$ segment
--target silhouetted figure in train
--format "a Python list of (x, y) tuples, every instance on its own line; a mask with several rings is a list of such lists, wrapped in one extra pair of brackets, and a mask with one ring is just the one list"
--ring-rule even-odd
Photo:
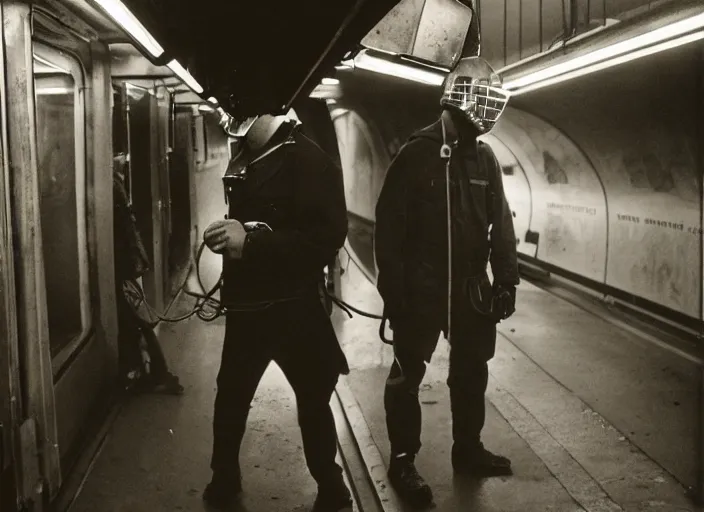
[[(486, 451), (479, 437), (486, 417), (484, 397), (488, 378), (487, 362), (494, 356), (497, 322), (510, 316), (515, 311), (515, 287), (519, 282), (512, 215), (504, 194), (500, 167), (491, 149), (476, 138), (491, 129), (505, 107), (507, 96), (500, 88), (500, 81), (486, 62), (478, 58), (464, 58), (446, 79), (441, 103), (443, 110), (440, 120), (411, 136), (390, 165), (376, 208), (375, 254), (378, 266), (378, 288), (384, 301), (384, 310), (393, 330), (394, 360), (386, 384), (384, 398), (391, 449), (390, 480), (400, 494), (417, 505), (425, 506), (433, 501), (431, 489), (415, 469), (414, 459), (421, 446), (421, 412), (418, 395), (420, 385), (441, 333), (445, 334), (451, 346), (448, 385), (450, 389), (453, 443), (451, 460), (455, 472), (483, 476), (510, 474), (510, 460)], [(487, 274), (489, 261), (494, 279), (492, 285)]]
[[(162, 349), (150, 323), (141, 318), (126, 296), (125, 288), (131, 290), (136, 302), (144, 299), (142, 289), (136, 280), (149, 270), (149, 261), (139, 233), (124, 182), (125, 155), (118, 155), (113, 162), (114, 239), (116, 299), (118, 326), (119, 371), (121, 380), (125, 388), (133, 391), (152, 392), (164, 392), (170, 394), (181, 394), (183, 390), (178, 378), (169, 371)], [(141, 343), (143, 339), (149, 358), (149, 365), (147, 369), (142, 356)]]
[(340, 374), (350, 370), (320, 296), (324, 268), (343, 244), (347, 233), (346, 206), (340, 170), (317, 145), (300, 133), (294, 121), (282, 116), (264, 115), (255, 121), (240, 144), (241, 152), (231, 160), (224, 178), (228, 201), (228, 219), (214, 222), (205, 230), (204, 239), (210, 250), (223, 255), (223, 285), (221, 300), (227, 309), (225, 338), (215, 400), (213, 453), (211, 463), (213, 477), (204, 494), (207, 503), (217, 507), (226, 507), (241, 490), (240, 447), (246, 427), (249, 409), (262, 375), (272, 360), (278, 364), (294, 390), (307, 465), (318, 486), (318, 494), (313, 510), (317, 512), (333, 512), (351, 506), (351, 497), (335, 459), (337, 451), (335, 423), (329, 403)]

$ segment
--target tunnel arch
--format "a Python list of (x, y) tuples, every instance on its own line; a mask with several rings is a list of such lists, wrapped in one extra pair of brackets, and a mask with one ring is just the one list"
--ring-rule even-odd
[(352, 107), (340, 102), (331, 108), (331, 116), (337, 137), (342, 165), (347, 208), (349, 212), (370, 222), (374, 222), (376, 201), (385, 177), (385, 172), (390, 163), (391, 158), (380, 133), (372, 118), (365, 114), (364, 109), (358, 106)]
[[(539, 260), (601, 283), (605, 282), (608, 240), (606, 195), (601, 181), (594, 167), (580, 147), (576, 143), (555, 127), (536, 116), (514, 108), (507, 108), (506, 112), (492, 132), (493, 136), (507, 147), (518, 161), (530, 185), (531, 201), (531, 213), (529, 229), (539, 235), (535, 257)], [(511, 195), (511, 181), (504, 179), (507, 195)]]

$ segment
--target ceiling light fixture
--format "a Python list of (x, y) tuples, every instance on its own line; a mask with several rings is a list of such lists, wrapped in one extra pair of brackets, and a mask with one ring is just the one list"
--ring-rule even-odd
[(626, 62), (645, 56), (701, 39), (700, 33), (687, 34), (691, 31), (704, 28), (704, 13), (665, 26), (640, 35), (588, 53), (575, 58), (505, 82), (503, 88), (510, 91), (514, 94), (522, 93)]
[(196, 93), (199, 94), (203, 93), (204, 89), (202, 87), (188, 71), (176, 60), (171, 60), (167, 65), (184, 83)]
[(93, 0), (108, 16), (135, 40), (155, 58), (159, 57), (164, 53), (164, 49), (126, 6), (118, 0)]

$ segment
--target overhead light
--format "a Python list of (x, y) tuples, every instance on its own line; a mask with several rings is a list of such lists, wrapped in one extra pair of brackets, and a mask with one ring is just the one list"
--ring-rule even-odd
[[(592, 70), (602, 69), (646, 55), (654, 53), (699, 39), (694, 33), (680, 39), (668, 41), (662, 44), (657, 44), (662, 42), (698, 29), (704, 28), (704, 14), (700, 14), (632, 38), (591, 52), (570, 60), (504, 83), (503, 88), (510, 90), (520, 90), (527, 93), (528, 87), (541, 82), (557, 83), (552, 79), (588, 68)], [(594, 66), (616, 59), (616, 63), (600, 67)], [(695, 35), (695, 39), (690, 38)]]
[(199, 94), (203, 93), (203, 88), (192, 76), (176, 59), (170, 61), (167, 65), (185, 84), (195, 92)]
[(339, 85), (340, 81), (338, 79), (332, 78), (324, 78), (321, 80), (321, 84), (324, 85)]
[(445, 78), (443, 73), (423, 69), (386, 60), (370, 55), (364, 50), (355, 57), (354, 62), (355, 67), (404, 79), (437, 86), (442, 85)]
[(92, 0), (97, 4), (124, 30), (155, 58), (159, 57), (165, 52), (156, 40), (124, 4), (118, 0)]
[(535, 90), (589, 74), (647, 56), (700, 40), (704, 39), (704, 31), (700, 31), (675, 39), (671, 40), (624, 55), (564, 74), (510, 92), (512, 96), (517, 96)]

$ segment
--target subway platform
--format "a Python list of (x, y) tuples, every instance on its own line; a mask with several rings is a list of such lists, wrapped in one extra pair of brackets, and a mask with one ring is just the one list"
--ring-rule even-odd
[[(487, 418), (483, 434), (486, 447), (512, 458), (514, 476), (477, 480), (453, 476), (450, 464), (451, 430), (447, 379), (448, 347), (442, 340), (428, 368), (420, 395), (423, 411), (423, 446), (416, 465), (434, 490), (436, 511), (515, 512), (698, 511), (684, 493), (695, 477), (696, 363), (645, 340), (643, 334), (608, 321), (571, 302), (525, 281), (519, 288), (516, 315), (500, 324), (496, 356), (490, 363)], [(74, 512), (206, 511), (200, 495), (210, 478), (211, 420), (224, 328), (224, 318), (207, 324), (195, 318), (178, 324), (163, 324), (160, 335), (168, 360), (186, 388), (184, 396), (143, 395), (125, 402), (108, 431), (101, 450), (70, 509)], [(351, 368), (350, 375), (342, 377), (332, 401), (338, 429), (339, 457), (355, 496), (355, 512), (406, 511), (387, 481), (388, 445), (383, 406), (383, 387), (392, 358), (391, 348), (378, 340), (378, 321), (356, 316), (350, 319), (337, 309), (332, 317)], [(306, 469), (296, 417), (295, 399), (279, 368), (272, 364), (262, 380), (251, 409), (242, 451), (244, 494), (235, 510), (247, 512), (304, 512), (312, 507), (317, 487)], [(381, 299), (354, 260), (343, 257), (344, 300), (372, 313), (381, 311)], [(185, 297), (177, 308), (187, 310), (191, 301)]]

